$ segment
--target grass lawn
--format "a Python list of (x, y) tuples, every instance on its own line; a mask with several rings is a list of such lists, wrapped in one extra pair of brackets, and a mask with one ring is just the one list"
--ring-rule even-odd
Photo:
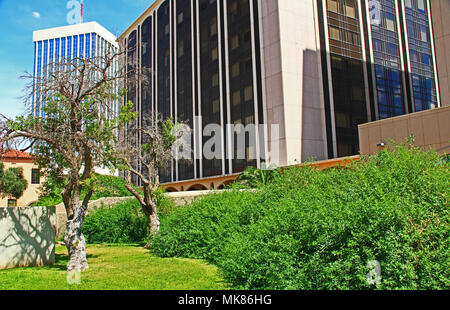
[(97, 245), (91, 245), (87, 247), (89, 270), (81, 274), (81, 285), (69, 285), (66, 280), (66, 266), (68, 259), (66, 247), (56, 246), (56, 261), (54, 266), (20, 268), (5, 270), (0, 270), (0, 290), (222, 290), (230, 288), (222, 279), (217, 268), (202, 261), (186, 259), (164, 259), (154, 256), (147, 250), (139, 246)]

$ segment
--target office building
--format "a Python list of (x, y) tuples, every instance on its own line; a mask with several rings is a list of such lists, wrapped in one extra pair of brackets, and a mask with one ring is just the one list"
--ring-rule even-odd
[[(54, 64), (61, 64), (65, 61), (80, 58), (88, 58), (93, 59), (104, 56), (107, 53), (119, 52), (119, 47), (115, 36), (96, 22), (84, 23), (60, 27), (41, 30), (33, 32), (34, 52), (34, 64), (33, 75), (36, 80), (42, 79), (56, 69)], [(40, 90), (35, 87), (33, 91), (33, 114), (44, 116), (43, 112), (40, 108), (44, 95)], [(111, 102), (112, 111), (117, 111), (118, 106), (118, 102)], [(111, 75), (113, 74), (112, 70), (117, 70), (119, 64), (118, 59), (115, 64), (111, 67)]]
[[(301, 0), (157, 0), (117, 39), (125, 53), (128, 67), (128, 99), (134, 101), (141, 117), (155, 113), (187, 122), (193, 127), (194, 158), (193, 162), (175, 161), (166, 169), (161, 170), (161, 181), (166, 183), (238, 173), (250, 165), (258, 167), (277, 150), (279, 154), (277, 164), (283, 166), (299, 163), (312, 159), (323, 160), (359, 154), (358, 125), (373, 121), (430, 109), (441, 106), (430, 4), (430, 0)], [(227, 124), (262, 125), (263, 129), (257, 132), (255, 145), (248, 143), (241, 150), (234, 140), (234, 133), (228, 129)], [(212, 160), (201, 157), (203, 144), (212, 138), (206, 127), (210, 124), (220, 124), (222, 132), (219, 136), (221, 157)], [(239, 159), (234, 155), (244, 151), (246, 159)], [(201, 119), (200, 125), (196, 125), (195, 119)]]
[(450, 17), (450, 1), (446, 0), (434, 0), (430, 2), (432, 10), (432, 15), (434, 34), (436, 55), (438, 71), (438, 76), (441, 98), (441, 106), (450, 106), (450, 29), (449, 25)]

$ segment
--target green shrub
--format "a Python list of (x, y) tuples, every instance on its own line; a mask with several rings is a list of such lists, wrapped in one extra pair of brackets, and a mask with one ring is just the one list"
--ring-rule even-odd
[[(90, 211), (86, 217), (83, 227), (83, 232), (89, 244), (110, 243), (138, 243), (146, 241), (148, 237), (148, 222), (138, 201), (134, 199), (131, 199), (113, 206), (103, 206), (94, 210)], [(160, 216), (164, 217), (173, 213), (176, 208), (174, 201), (169, 197), (165, 196), (163, 190), (157, 192), (158, 200), (158, 211)]]
[[(365, 157), (350, 167), (329, 169), (321, 171), (308, 167), (297, 167), (288, 169), (277, 175), (271, 183), (254, 193), (237, 191), (209, 196), (175, 212), (164, 221), (161, 232), (153, 241), (153, 252), (161, 256), (175, 256), (206, 259), (220, 266), (227, 280), (239, 289), (450, 289), (449, 199), (450, 183), (448, 161), (441, 160), (436, 152), (426, 152), (398, 145), (394, 150), (383, 151), (377, 156)], [(366, 278), (369, 271), (368, 262), (377, 260), (381, 266), (381, 283), (371, 286)]]
[(90, 244), (109, 243), (138, 243), (144, 241), (147, 237), (148, 233), (147, 220), (142, 211), (139, 203), (133, 199), (118, 204), (114, 206), (103, 206), (94, 210), (90, 211), (85, 220), (82, 230), (85, 237)]
[(159, 188), (155, 194), (157, 198), (157, 202), (158, 208), (157, 207), (159, 217), (165, 217), (171, 215), (178, 208), (175, 203), (173, 199), (166, 195), (166, 191), (161, 188)]
[(237, 231), (255, 221), (260, 215), (260, 211), (252, 206), (257, 203), (255, 193), (251, 192), (245, 192), (234, 191), (218, 194), (211, 194), (200, 200), (196, 200), (190, 205), (179, 207), (172, 215), (162, 219), (161, 227), (161, 231), (153, 240), (153, 251), (157, 254), (166, 257), (180, 256), (190, 258), (199, 258), (214, 261), (225, 245), (227, 238), (232, 232)]

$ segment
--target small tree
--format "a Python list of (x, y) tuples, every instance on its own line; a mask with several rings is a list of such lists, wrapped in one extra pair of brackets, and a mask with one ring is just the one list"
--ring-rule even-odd
[[(137, 198), (148, 221), (149, 237), (160, 231), (160, 222), (157, 209), (158, 199), (158, 189), (160, 185), (158, 173), (163, 167), (171, 163), (175, 156), (173, 151), (180, 140), (183, 126), (179, 124), (174, 123), (172, 119), (163, 120), (161, 116), (145, 117), (141, 127), (131, 123), (123, 129), (117, 148), (117, 157), (121, 159), (120, 164), (118, 167), (124, 171), (127, 189)], [(139, 180), (142, 186), (142, 192), (135, 188), (133, 182), (133, 176)], [(150, 243), (145, 246), (149, 247)]]
[[(28, 99), (33, 98), (32, 108), (27, 115), (11, 119), (0, 114), (0, 143), (6, 147), (12, 143), (27, 144), (27, 149), (32, 148), (39, 166), (46, 172), (47, 176), (60, 181), (64, 186), (62, 196), (68, 219), (66, 226), (65, 243), (69, 253), (68, 271), (74, 270), (83, 271), (88, 268), (86, 256), (86, 242), (82, 232), (82, 228), (88, 204), (96, 185), (95, 167), (113, 167), (115, 151), (113, 147), (117, 141), (117, 132), (121, 125), (134, 117), (132, 104), (125, 104), (120, 111), (114, 110), (112, 103), (119, 99), (123, 91), (117, 91), (119, 81), (124, 75), (123, 67), (113, 70), (120, 55), (115, 52), (93, 59), (78, 58), (51, 65), (44, 70), (43, 77), (26, 76), (30, 83), (27, 89)], [(83, 189), (88, 189), (83, 200), (80, 196)]]
[(280, 173), (280, 170), (274, 166), (268, 166), (263, 162), (260, 170), (255, 167), (248, 167), (238, 176), (237, 181), (251, 188), (259, 188), (268, 184), (273, 181), (276, 176)]
[(10, 168), (4, 171), (4, 165), (0, 162), (0, 196), (4, 198), (10, 196), (16, 198), (14, 199), (18, 199), (21, 197), (28, 186), (27, 182), (23, 175), (23, 168)]

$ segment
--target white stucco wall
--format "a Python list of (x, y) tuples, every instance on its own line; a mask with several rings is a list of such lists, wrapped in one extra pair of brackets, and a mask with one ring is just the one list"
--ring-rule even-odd
[(19, 207), (17, 208), (0, 208), (0, 269), (19, 267), (38, 266), (55, 264), (55, 207)]

